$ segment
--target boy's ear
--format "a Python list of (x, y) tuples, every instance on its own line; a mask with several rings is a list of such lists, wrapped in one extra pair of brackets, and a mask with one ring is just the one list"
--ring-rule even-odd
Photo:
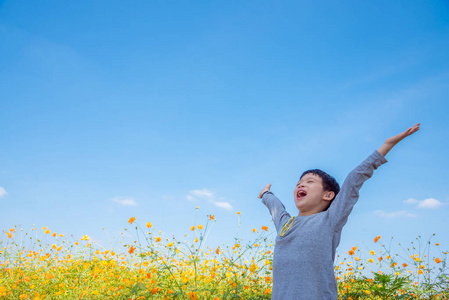
[(334, 198), (335, 194), (333, 191), (325, 191), (323, 198), (323, 200), (327, 201), (331, 201)]

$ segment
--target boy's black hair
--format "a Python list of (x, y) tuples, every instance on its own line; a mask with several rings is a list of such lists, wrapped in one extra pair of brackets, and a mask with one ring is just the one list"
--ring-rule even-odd
[(331, 191), (335, 194), (331, 201), (332, 202), (340, 191), (340, 187), (335, 178), (331, 176), (325, 172), (319, 169), (311, 169), (306, 171), (301, 175), (300, 180), (301, 180), (304, 175), (309, 174), (313, 174), (319, 176), (322, 180), (323, 185), (323, 189), (326, 191)]

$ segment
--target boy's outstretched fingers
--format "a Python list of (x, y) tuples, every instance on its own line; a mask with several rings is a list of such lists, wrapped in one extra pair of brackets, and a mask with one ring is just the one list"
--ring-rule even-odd
[(260, 193), (258, 198), (262, 198), (262, 194), (266, 191), (269, 191), (271, 187), (271, 184), (270, 183), (268, 184), (264, 187)]
[(413, 127), (412, 127), (407, 130), (407, 136), (410, 135), (419, 130), (420, 123), (415, 124)]

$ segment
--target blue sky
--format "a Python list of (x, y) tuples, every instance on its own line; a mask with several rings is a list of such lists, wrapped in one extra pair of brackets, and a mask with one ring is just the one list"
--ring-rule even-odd
[(370, 242), (377, 234), (406, 244), (419, 235), (426, 239), (434, 232), (442, 247), (449, 248), (447, 179), (449, 174), (448, 144), (449, 44), (449, 5), (447, 1), (351, 1), (320, 3), (313, 1), (136, 1), (126, 4), (121, 1), (73, 2), (0, 1), (0, 205), (0, 225), (4, 231), (18, 224), (28, 232), (33, 224), (78, 238), (86, 234), (105, 247), (109, 247), (111, 237), (118, 237), (131, 216), (143, 225), (150, 220), (155, 229), (182, 239), (192, 225), (205, 222), (207, 214), (215, 215), (217, 220), (207, 240), (213, 246), (232, 243), (237, 231), (238, 212), (242, 212), (239, 237), (251, 239), (251, 229), (267, 225), (274, 230), (268, 210), (256, 196), (268, 182), (291, 214), (298, 213), (293, 201), (293, 189), (303, 170), (320, 167), (342, 183), (348, 173), (390, 137), (420, 121), (422, 130), (402, 142), (387, 155), (388, 163), (380, 167), (361, 190), (360, 198), (344, 228), (339, 252), (348, 251), (355, 243)]

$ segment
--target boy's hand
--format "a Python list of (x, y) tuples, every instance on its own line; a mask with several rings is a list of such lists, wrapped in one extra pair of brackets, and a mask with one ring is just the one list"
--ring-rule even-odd
[(409, 128), (405, 131), (395, 136), (388, 138), (385, 142), (378, 150), (378, 152), (384, 156), (399, 142), (406, 137), (414, 133), (419, 130), (420, 123), (418, 123), (411, 127)]
[(260, 193), (258, 198), (262, 198), (262, 194), (267, 191), (270, 191), (271, 185), (270, 183), (268, 184), (264, 187)]

